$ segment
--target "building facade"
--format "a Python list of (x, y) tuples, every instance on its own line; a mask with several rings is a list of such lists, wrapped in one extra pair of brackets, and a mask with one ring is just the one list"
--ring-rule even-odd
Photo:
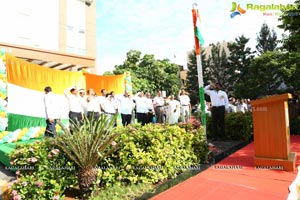
[[(24, 1), (20, 0), (12, 0), (8, 1), (0, 0), (0, 12), (3, 17), (0, 32), (0, 48), (2, 48), (8, 53), (26, 59), (31, 62), (49, 67), (65, 70), (79, 70), (83, 68), (94, 68), (96, 53), (96, 1), (88, 0), (28, 0)], [(58, 59), (61, 55), (63, 57)]]

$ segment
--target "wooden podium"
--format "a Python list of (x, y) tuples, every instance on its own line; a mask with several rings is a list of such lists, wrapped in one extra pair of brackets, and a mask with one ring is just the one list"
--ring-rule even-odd
[(273, 96), (257, 100), (251, 101), (253, 119), (254, 141), (255, 154), (254, 159), (254, 165), (268, 169), (281, 169), (288, 171), (295, 171), (296, 152), (290, 152), (290, 135), (289, 118), (288, 105), (287, 100), (291, 98), (291, 94), (287, 93), (286, 94), (278, 95)]

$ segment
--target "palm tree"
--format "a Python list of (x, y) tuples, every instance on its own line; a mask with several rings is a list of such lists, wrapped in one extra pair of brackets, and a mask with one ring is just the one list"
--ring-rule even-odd
[(72, 127), (72, 133), (61, 123), (59, 123), (64, 133), (59, 135), (55, 138), (55, 142), (60, 149), (66, 154), (69, 159), (75, 162), (79, 170), (78, 175), (78, 181), (80, 189), (82, 196), (90, 196), (91, 192), (91, 188), (97, 180), (98, 174), (97, 164), (102, 160), (112, 153), (118, 148), (120, 144), (117, 144), (113, 141), (122, 133), (118, 132), (113, 134), (113, 127), (117, 114), (112, 119), (107, 117), (103, 115), (100, 119), (96, 122), (85, 117), (82, 125), (80, 126), (73, 123), (74, 127)]

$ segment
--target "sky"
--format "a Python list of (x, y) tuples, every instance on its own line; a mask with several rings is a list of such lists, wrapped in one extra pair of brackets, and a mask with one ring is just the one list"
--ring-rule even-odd
[(192, 19), (192, 5), (196, 3), (200, 12), (201, 22), (200, 30), (204, 40), (203, 48), (212, 43), (227, 41), (233, 41), (239, 36), (243, 35), (250, 39), (247, 45), (254, 50), (256, 43), (257, 34), (260, 30), (261, 26), (265, 21), (272, 30), (273, 27), (280, 39), (283, 31), (277, 27), (280, 23), (275, 15), (278, 11), (264, 11), (273, 15), (271, 16), (264, 16), (262, 11), (246, 9), (248, 4), (262, 5), (275, 4), (287, 5), (295, 0), (266, 0), (262, 1), (256, 0), (235, 0), (247, 13), (230, 18), (233, 1), (225, 0), (130, 0), (96, 0), (97, 12), (97, 73), (102, 74), (106, 71), (112, 71), (115, 65), (120, 65), (125, 61), (127, 52), (131, 50), (138, 50), (145, 54), (153, 54), (156, 59), (163, 59), (167, 58), (172, 62), (182, 65), (186, 68), (187, 58), (187, 52), (192, 50), (194, 46), (194, 35)]

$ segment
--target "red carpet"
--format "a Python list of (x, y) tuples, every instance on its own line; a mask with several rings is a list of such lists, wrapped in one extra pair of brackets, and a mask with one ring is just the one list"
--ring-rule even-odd
[[(287, 199), (289, 186), (296, 177), (297, 171), (293, 172), (290, 172), (278, 170), (259, 170), (254, 168), (253, 158), (254, 156), (254, 142), (241, 149), (210, 168), (187, 180), (160, 194), (152, 198), (152, 200), (207, 200), (205, 199), (214, 200), (218, 199), (231, 200), (254, 200), (264, 200), (268, 199), (277, 200)], [(297, 152), (297, 160), (296, 167), (300, 165), (300, 136), (291, 136), (291, 152)], [(223, 169), (229, 166), (233, 169)]]

